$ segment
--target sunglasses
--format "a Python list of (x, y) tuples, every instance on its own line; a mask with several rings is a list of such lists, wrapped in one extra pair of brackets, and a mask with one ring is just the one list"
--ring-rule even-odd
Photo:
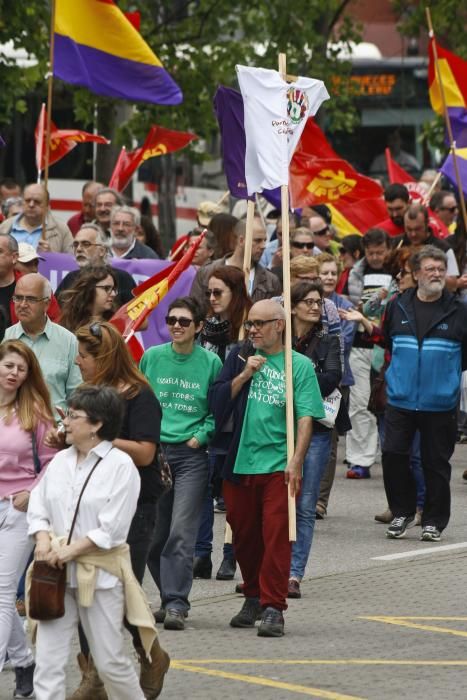
[(223, 290), (218, 289), (208, 290), (210, 289), (206, 290), (205, 295), (208, 300), (213, 296), (215, 299), (219, 299), (222, 295), (223, 294)]
[(89, 326), (89, 332), (90, 332), (92, 336), (100, 340), (102, 339), (102, 332), (101, 325), (97, 322), (94, 323)]
[(165, 317), (165, 321), (168, 326), (174, 326), (178, 323), (182, 328), (188, 328), (192, 322), (194, 323), (193, 319), (191, 319), (184, 317), (178, 317), (170, 315)]
[(314, 232), (314, 235), (317, 236), (322, 236), (327, 235), (329, 231), (329, 227), (327, 225), (326, 227), (320, 230)]
[(257, 330), (261, 330), (265, 324), (267, 324), (278, 320), (280, 319), (274, 318), (273, 319), (261, 320), (248, 320), (243, 323), (243, 326), (246, 331), (250, 331), (253, 327)]
[(440, 210), (449, 211), (447, 212), (453, 213), (459, 209), (459, 208), (456, 204), (455, 206), (449, 207), (440, 207)]
[(304, 249), (311, 250), (315, 247), (313, 242), (292, 242), (291, 245), (296, 248), (299, 249), (303, 250)]

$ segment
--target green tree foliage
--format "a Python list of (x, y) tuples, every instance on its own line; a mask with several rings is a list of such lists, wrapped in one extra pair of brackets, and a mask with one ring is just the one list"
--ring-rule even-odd
[(14, 49), (21, 49), (38, 61), (36, 65), (26, 68), (18, 64), (16, 59), (7, 57), (5, 50), (0, 53), (0, 83), (2, 87), (0, 91), (0, 124), (11, 124), (14, 118), (14, 112), (26, 112), (25, 96), (38, 84), (45, 81), (49, 42), (49, 29), (50, 15), (48, 5), (44, 0), (29, 0), (25, 2), (14, 0), (0, 0), (0, 45), (13, 45)]

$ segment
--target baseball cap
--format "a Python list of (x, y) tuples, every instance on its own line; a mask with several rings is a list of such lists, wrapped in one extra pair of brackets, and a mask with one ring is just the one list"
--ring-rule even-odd
[(23, 263), (27, 263), (31, 261), (36, 259), (44, 261), (45, 259), (37, 254), (36, 249), (30, 244), (21, 241), (18, 245), (18, 261)]
[(200, 203), (197, 209), (197, 215), (199, 223), (203, 226), (208, 226), (213, 216), (220, 213), (226, 213), (226, 208), (220, 205), (215, 202), (207, 200)]

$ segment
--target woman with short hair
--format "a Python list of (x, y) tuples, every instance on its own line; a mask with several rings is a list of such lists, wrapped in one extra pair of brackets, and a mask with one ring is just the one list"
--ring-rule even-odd
[[(68, 402), (69, 410), (63, 421), (68, 448), (59, 452), (51, 462), (43, 479), (31, 495), (28, 513), (29, 532), (36, 540), (35, 560), (44, 561), (56, 568), (68, 567), (64, 617), (37, 623), (35, 686), (36, 700), (64, 700), (66, 692), (65, 674), (72, 638), (79, 620), (82, 624), (98, 671), (112, 700), (145, 700), (132, 663), (126, 653), (122, 630), (124, 615), (132, 618), (132, 606), (135, 602), (144, 611), (138, 624), (147, 631), (150, 639), (156, 634), (142, 589), (138, 585), (132, 572), (129, 551), (126, 541), (137, 503), (140, 487), (140, 477), (130, 456), (112, 444), (119, 434), (124, 414), (124, 401), (113, 388), (101, 386), (82, 386), (75, 391)], [(80, 493), (88, 476), (89, 480), (83, 494), (70, 544), (65, 544)]]

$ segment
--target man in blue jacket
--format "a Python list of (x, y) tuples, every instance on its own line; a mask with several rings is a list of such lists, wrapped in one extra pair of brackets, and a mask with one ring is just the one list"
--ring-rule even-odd
[(385, 415), (385, 435), (383, 453), (383, 475), (388, 502), (394, 518), (386, 532), (388, 538), (402, 538), (413, 523), (416, 509), (416, 497), (415, 482), (409, 466), (410, 449), (415, 432), (419, 429), (421, 438), (421, 456), (426, 486), (426, 494), (422, 522), (422, 541), (437, 542), (450, 518), (450, 486), (451, 466), (449, 461), (453, 453), (456, 439), (456, 412), (462, 371), (467, 368), (467, 306), (445, 289), (447, 262), (445, 252), (429, 244), (413, 257), (413, 272), (419, 287), (406, 291), (389, 303), (383, 327), (386, 344), (391, 353), (391, 362), (386, 373), (387, 391), (387, 407)]

